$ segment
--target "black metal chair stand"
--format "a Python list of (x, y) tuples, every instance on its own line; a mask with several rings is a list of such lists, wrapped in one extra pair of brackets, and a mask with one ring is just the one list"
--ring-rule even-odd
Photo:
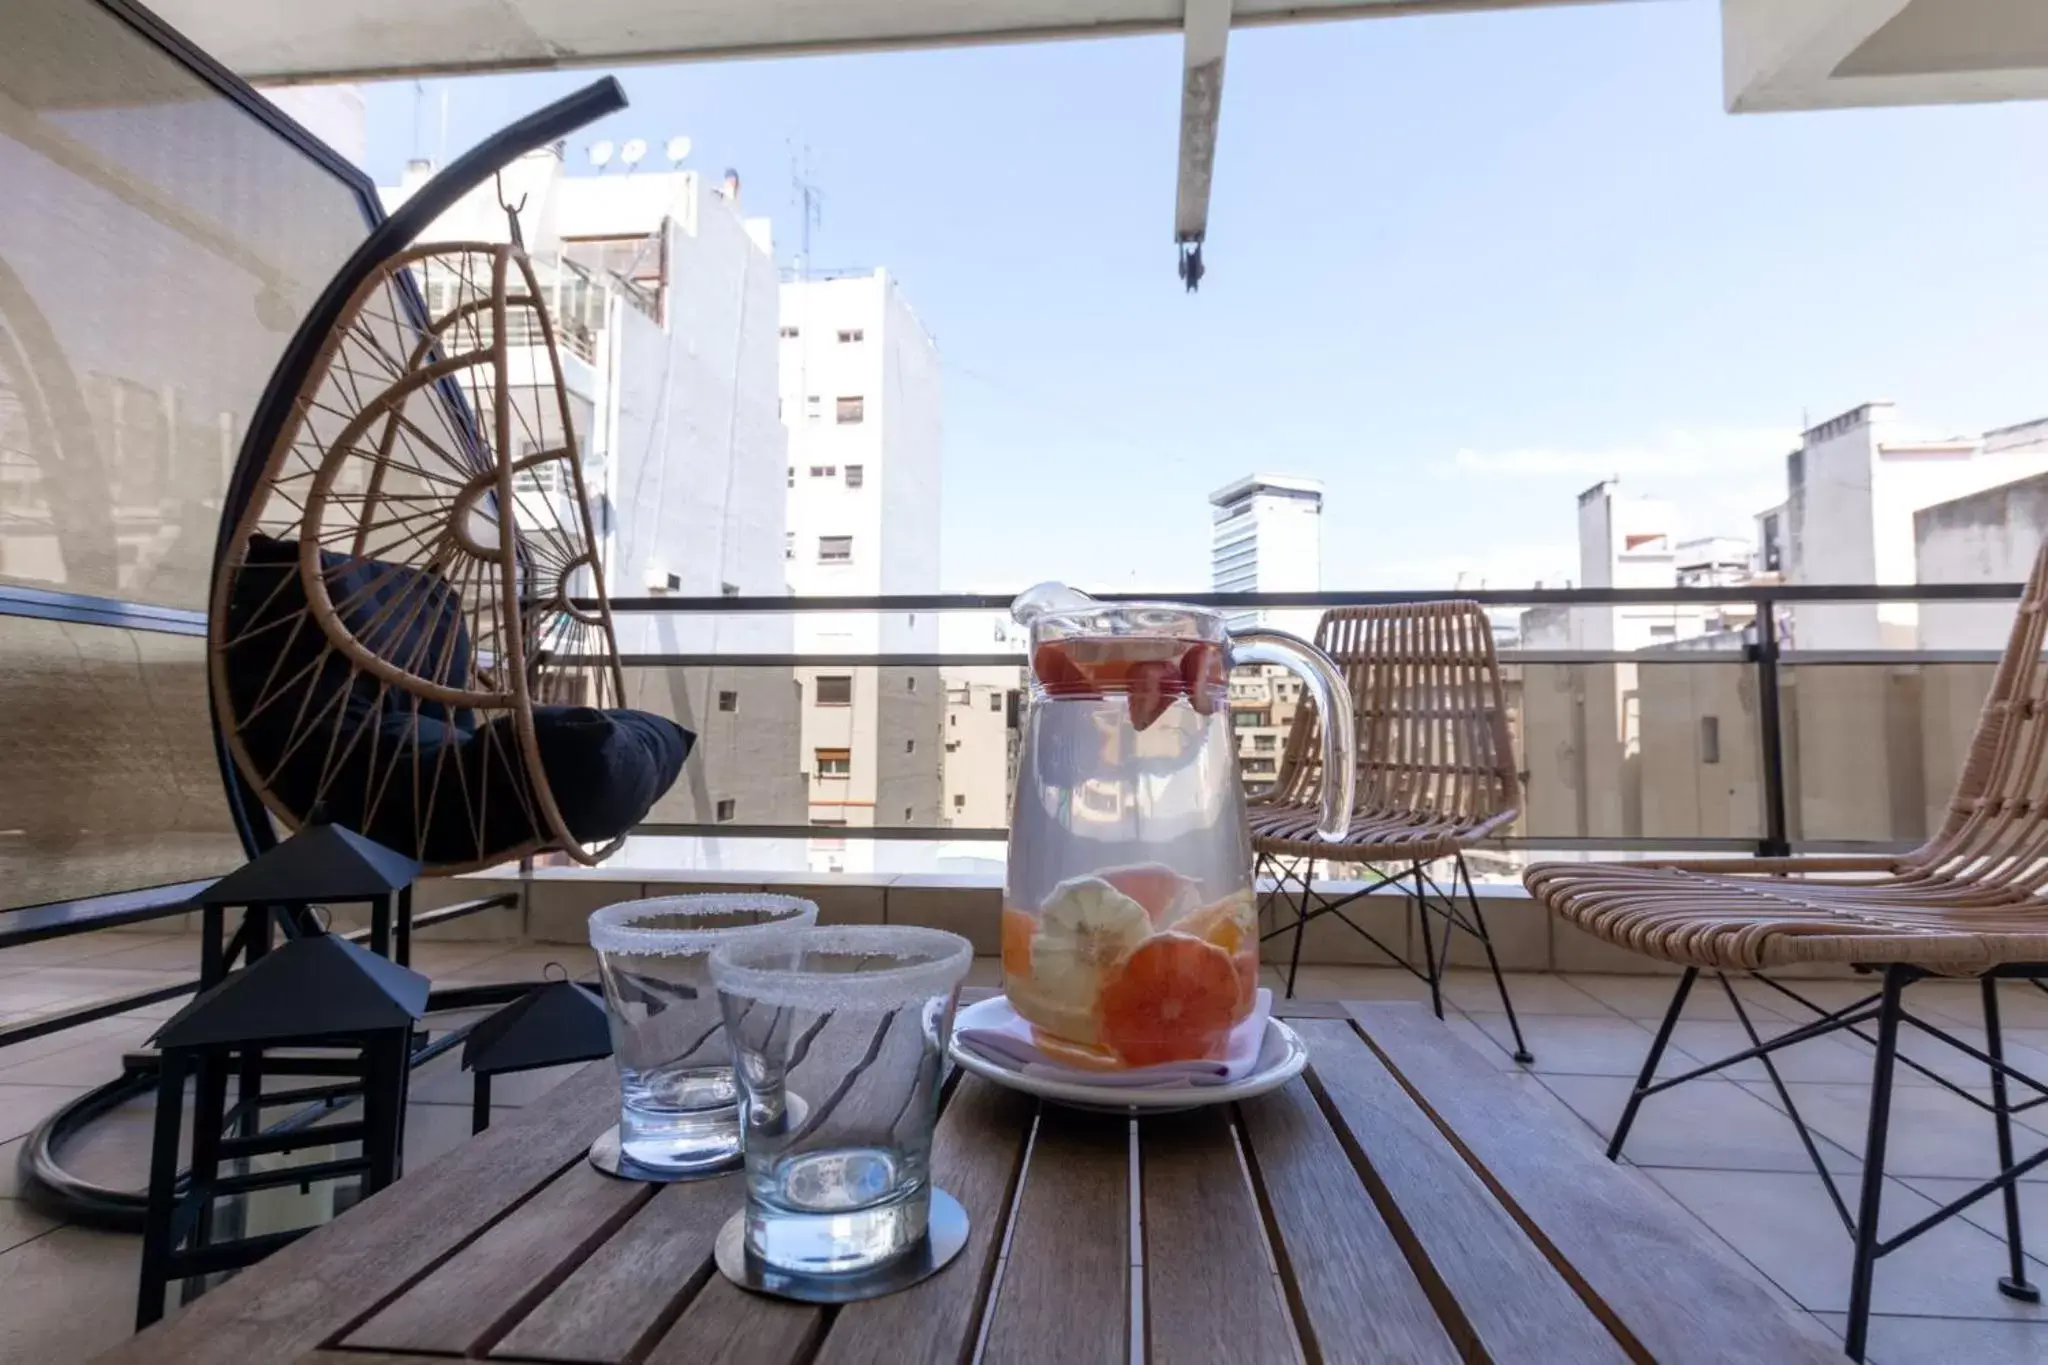
[[(1783, 983), (1757, 972), (1753, 978), (1801, 1005), (1816, 1017), (1810, 1022), (1765, 1041), (1726, 972), (1713, 973), (1753, 1046), (1676, 1076), (1656, 1080), (1657, 1068), (1702, 969), (1689, 967), (1683, 972), (1607, 1150), (1610, 1159), (1619, 1159), (1641, 1105), (1650, 1096), (1752, 1059), (1761, 1062), (1853, 1243), (1851, 1295), (1844, 1350), (1852, 1360), (1863, 1361), (1867, 1344), (1876, 1262), (1994, 1193), (2002, 1195), (2009, 1272), (1997, 1280), (1998, 1292), (2018, 1302), (2040, 1303), (2042, 1290), (2028, 1278), (2017, 1182), (2048, 1161), (2048, 1146), (2016, 1161), (2011, 1117), (2048, 1103), (2048, 1080), (2034, 1078), (2005, 1063), (1997, 989), (2001, 980), (2025, 980), (2047, 993), (2048, 964), (2009, 964), (1979, 975), (1986, 1042), (1982, 1050), (1906, 1009), (1903, 994), (1911, 984), (1936, 975), (1904, 963), (1860, 968), (1881, 976), (1880, 988), (1851, 1004), (1830, 1011)], [(2000, 1172), (1887, 1239), (1879, 1233), (1893, 1085), (1898, 1067), (1907, 1067), (1992, 1115)], [(1845, 1031), (1874, 1048), (1871, 1099), (1858, 1202), (1852, 1213), (1777, 1068), (1773, 1054), (1803, 1042)], [(1910, 1025), (1987, 1067), (1991, 1099), (1987, 1100), (1899, 1051), (1900, 1025)], [(2034, 1093), (2016, 1104), (2011, 1097), (2013, 1084)]]
[[(1532, 1063), (1463, 853), (1449, 855), (1454, 867), (1447, 890), (1430, 874), (1428, 861), (1415, 861), (1386, 872), (1384, 864), (1357, 864), (1369, 880), (1365, 887), (1332, 897), (1314, 889), (1314, 860), (1261, 852), (1255, 861), (1255, 877), (1271, 876), (1276, 893), (1262, 910), (1262, 942), (1293, 933), (1284, 994), (1293, 998), (1307, 925), (1326, 915), (1333, 916), (1400, 968), (1427, 984), (1435, 1016), (1443, 1018), (1442, 980), (1449, 963), (1453, 932), (1463, 932), (1481, 944), (1514, 1039), (1514, 1060), (1525, 1065)], [(1413, 911), (1422, 944), (1423, 964), (1419, 969), (1406, 955), (1395, 951), (1345, 910), (1353, 904), (1390, 887), (1400, 890)], [(1283, 922), (1274, 907), (1281, 905), (1292, 912)], [(1443, 926), (1440, 943), (1432, 924), (1432, 918)]]

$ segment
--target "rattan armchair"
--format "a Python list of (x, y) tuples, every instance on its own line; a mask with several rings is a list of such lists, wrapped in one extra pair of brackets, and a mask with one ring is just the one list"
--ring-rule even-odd
[[(1399, 965), (1427, 981), (1438, 1017), (1453, 930), (1468, 934), (1481, 943), (1515, 1039), (1517, 1061), (1530, 1060), (1463, 853), (1469, 844), (1510, 825), (1518, 813), (1522, 787), (1507, 726), (1503, 690), (1490, 622), (1476, 602), (1443, 601), (1331, 610), (1321, 619), (1315, 643), (1337, 663), (1349, 682), (1357, 734), (1357, 793), (1350, 828), (1342, 841), (1323, 841), (1316, 834), (1322, 780), (1319, 727), (1308, 701), (1297, 711), (1273, 785), (1247, 803), (1257, 869), (1276, 880), (1276, 924), (1263, 937), (1293, 934), (1286, 990), (1293, 994), (1307, 924), (1333, 915)], [(1345, 912), (1352, 902), (1389, 886), (1404, 891), (1413, 908), (1423, 959), (1421, 970)], [(1365, 866), (1369, 885), (1331, 898), (1315, 890), (1316, 864)], [(1448, 887), (1438, 881), (1430, 866), (1449, 860)]]
[[(2036, 1092), (2021, 1108), (2048, 1101), (2048, 1087), (2003, 1063), (1997, 981), (2048, 978), (2048, 672), (2041, 656), (2048, 622), (2048, 546), (2034, 566), (1943, 825), (1922, 847), (1900, 856), (1538, 864), (1525, 873), (1528, 888), (1562, 920), (1607, 942), (1685, 969), (1609, 1148), (1618, 1158), (1643, 1099), (1671, 1086), (1752, 1058), (1762, 1061), (1810, 1153), (1816, 1150), (1771, 1055), (1783, 1047), (1844, 1030), (1875, 1045), (1873, 1088), (1860, 1203), (1853, 1215), (1817, 1154), (1814, 1161), (1855, 1241), (1848, 1350), (1862, 1360), (1874, 1262), (1907, 1239), (1877, 1240), (1891, 1090), (1896, 1066), (1908, 1066), (1992, 1113), (2002, 1174), (1911, 1230), (1914, 1235), (1989, 1193), (2003, 1189), (2010, 1267), (1999, 1287), (2011, 1297), (2034, 1303), (2040, 1294), (2027, 1280), (2014, 1178), (2048, 1158), (2048, 1149), (2015, 1166), (2008, 1089), (2015, 1082)], [(1881, 986), (1852, 1005), (1829, 1011), (1768, 976), (1759, 981), (1814, 1013), (1814, 1021), (1764, 1043), (1727, 975), (1811, 964), (1849, 966), (1881, 975)], [(1756, 1047), (1677, 1077), (1656, 1079), (1658, 1065), (1700, 972), (1712, 972)], [(1986, 1042), (1982, 1050), (1904, 1009), (1903, 990), (1930, 975), (1980, 980)], [(1986, 1067), (1989, 1101), (1898, 1052), (1902, 1022), (1947, 1042)]]

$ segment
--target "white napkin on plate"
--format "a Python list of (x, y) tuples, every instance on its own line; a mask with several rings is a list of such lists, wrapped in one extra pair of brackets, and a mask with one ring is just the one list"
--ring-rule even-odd
[(954, 1033), (959, 1042), (990, 1062), (1030, 1077), (1108, 1088), (1143, 1088), (1216, 1085), (1242, 1079), (1257, 1070), (1272, 1000), (1270, 989), (1260, 988), (1252, 1012), (1231, 1031), (1227, 1052), (1223, 1058), (1165, 1063), (1119, 1071), (1097, 1071), (1068, 1066), (1050, 1059), (1035, 1043), (1031, 1027), (1002, 995), (964, 1007), (957, 1014)]

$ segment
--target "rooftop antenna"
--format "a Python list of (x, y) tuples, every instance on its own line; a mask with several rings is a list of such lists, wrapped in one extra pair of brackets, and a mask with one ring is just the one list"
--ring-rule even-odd
[(415, 161), (419, 160), (421, 155), (422, 127), (422, 116), (424, 97), (424, 87), (422, 79), (414, 79), (414, 89), (411, 158)]
[(822, 225), (823, 193), (810, 177), (810, 149), (806, 145), (800, 162), (792, 152), (792, 172), (793, 198), (801, 203), (800, 254), (798, 265), (799, 279), (809, 280), (811, 266), (811, 232), (813, 227)]

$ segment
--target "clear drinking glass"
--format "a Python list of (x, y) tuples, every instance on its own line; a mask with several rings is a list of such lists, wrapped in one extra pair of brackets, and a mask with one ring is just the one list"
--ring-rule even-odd
[(589, 940), (598, 957), (621, 1088), (620, 1153), (624, 1163), (656, 1175), (702, 1170), (730, 1163), (738, 1155), (740, 1139), (733, 1057), (708, 969), (708, 954), (722, 942), (814, 925), (818, 908), (810, 901), (779, 895), (744, 893), (665, 897), (614, 904), (591, 914)]
[(973, 958), (968, 940), (944, 931), (904, 926), (855, 926), (759, 935), (722, 943), (711, 959), (742, 1092), (746, 1184), (744, 1249), (774, 1271), (795, 1277), (850, 1276), (876, 1270), (920, 1246), (930, 1218), (929, 1162), (944, 1058), (959, 989)]

